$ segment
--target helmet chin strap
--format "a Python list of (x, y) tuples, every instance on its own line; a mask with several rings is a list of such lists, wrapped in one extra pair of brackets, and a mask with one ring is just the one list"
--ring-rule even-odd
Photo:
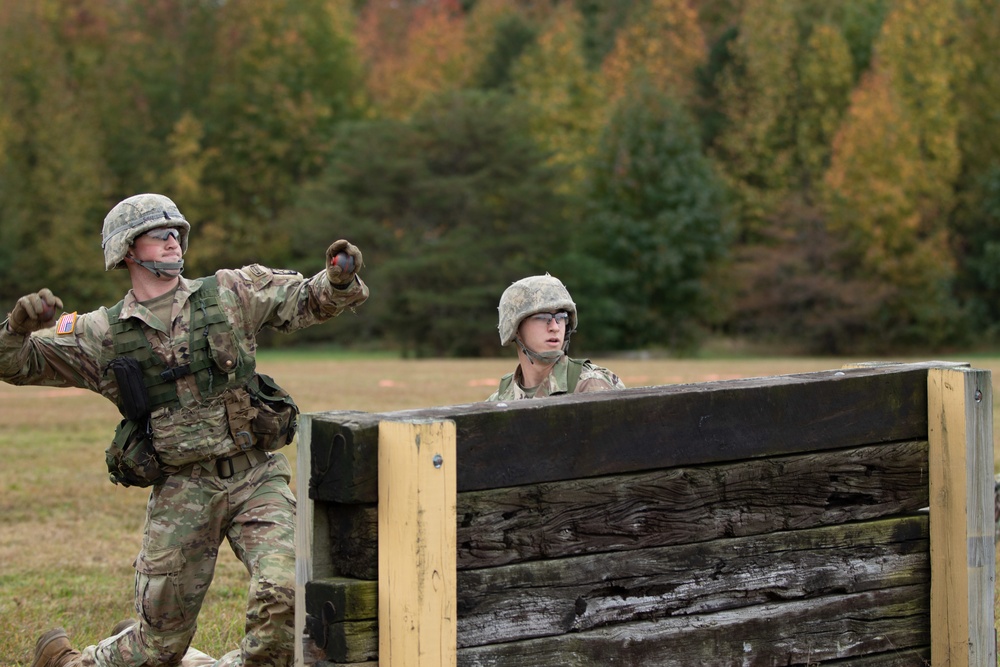
[(127, 259), (151, 272), (158, 278), (174, 278), (182, 274), (184, 262), (183, 259), (176, 262), (149, 262), (139, 260), (131, 256), (126, 256)]
[(569, 339), (573, 331), (568, 331), (565, 336), (564, 343), (561, 350), (552, 350), (540, 353), (528, 349), (519, 336), (515, 336), (515, 340), (517, 344), (527, 357), (532, 365), (537, 361), (545, 365), (549, 365), (557, 361), (566, 354), (569, 346)]

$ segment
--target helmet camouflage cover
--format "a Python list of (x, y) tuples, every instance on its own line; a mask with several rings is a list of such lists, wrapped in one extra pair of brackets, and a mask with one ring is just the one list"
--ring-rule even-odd
[(511, 284), (502, 294), (499, 305), (499, 323), (498, 328), (502, 347), (510, 344), (515, 338), (520, 323), (528, 316), (542, 312), (566, 311), (571, 316), (566, 330), (569, 334), (577, 329), (577, 314), (576, 307), (567, 289), (560, 280), (546, 273), (545, 275), (527, 277)]
[(163, 195), (146, 193), (130, 197), (117, 204), (105, 217), (102, 234), (102, 246), (104, 253), (106, 270), (124, 267), (123, 261), (129, 248), (137, 237), (156, 228), (171, 227), (179, 229), (182, 252), (186, 252), (190, 225), (172, 200)]

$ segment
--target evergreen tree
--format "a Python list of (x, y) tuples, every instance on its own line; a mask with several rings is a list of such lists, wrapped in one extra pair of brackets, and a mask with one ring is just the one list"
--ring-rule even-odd
[(729, 239), (722, 184), (708, 159), (702, 154), (692, 119), (677, 101), (641, 80), (632, 92), (624, 96), (603, 137), (594, 167), (590, 210), (574, 256), (573, 294), (586, 305), (586, 324), (581, 334), (588, 349), (640, 349), (654, 345), (684, 351), (696, 344), (697, 327), (709, 306), (704, 277), (725, 253)]
[(304, 232), (295, 239), (296, 266), (324, 259), (316, 253), (333, 231), (357, 243), (366, 256), (365, 278), (375, 296), (352, 331), (389, 340), (410, 355), (490, 355), (499, 353), (496, 308), (501, 292), (515, 279), (549, 270), (568, 238), (565, 201), (557, 193), (558, 171), (545, 163), (545, 155), (529, 137), (526, 114), (498, 93), (464, 92), (433, 97), (407, 122), (385, 119), (344, 125), (327, 174), (304, 191), (297, 208), (288, 214)]
[(470, 67), (473, 74), (470, 83), (471, 87), (505, 90), (510, 89), (513, 66), (522, 53), (534, 43), (537, 37), (538, 27), (518, 6), (514, 0), (483, 0), (474, 5), (468, 16), (467, 27), (467, 37), (474, 62)]

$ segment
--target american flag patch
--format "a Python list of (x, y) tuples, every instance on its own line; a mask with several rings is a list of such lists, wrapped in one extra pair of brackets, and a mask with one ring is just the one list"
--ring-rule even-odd
[(71, 313), (64, 313), (58, 320), (56, 328), (57, 334), (64, 335), (73, 333), (77, 317), (77, 312)]

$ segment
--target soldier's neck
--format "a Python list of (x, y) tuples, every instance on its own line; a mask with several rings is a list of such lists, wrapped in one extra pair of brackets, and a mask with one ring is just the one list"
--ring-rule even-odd
[(147, 270), (140, 267), (136, 270), (130, 266), (129, 268), (132, 285), (132, 289), (136, 299), (141, 302), (156, 298), (176, 289), (180, 281), (180, 277), (176, 276), (167, 280), (159, 278)]
[(548, 364), (543, 364), (540, 360), (531, 361), (523, 351), (518, 350), (521, 373), (524, 387), (536, 387), (546, 378), (551, 371), (555, 362)]

